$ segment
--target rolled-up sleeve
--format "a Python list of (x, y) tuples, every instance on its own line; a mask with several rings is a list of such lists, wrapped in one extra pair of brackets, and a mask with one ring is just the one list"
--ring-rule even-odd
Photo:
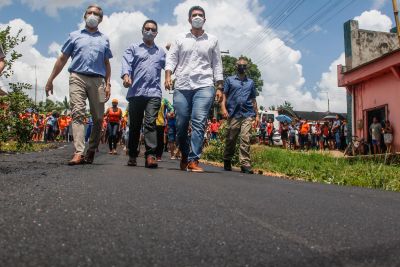
[(179, 57), (178, 41), (176, 39), (172, 44), (166, 56), (166, 63), (165, 70), (171, 70), (173, 73), (178, 63)]
[(110, 47), (110, 43), (108, 39), (107, 39), (106, 43), (105, 52), (105, 58), (108, 59), (109, 59), (113, 57)]
[(126, 73), (127, 74), (131, 77), (132, 77), (132, 65), (134, 58), (134, 48), (132, 47), (130, 47), (125, 50), (122, 60), (121, 77), (122, 79)]
[(221, 55), (218, 41), (216, 41), (215, 47), (214, 47), (212, 55), (212, 66), (214, 77), (214, 81), (222, 81), (223, 79), (223, 67)]
[(62, 47), (61, 52), (66, 55), (71, 56), (74, 49), (74, 39), (72, 35), (70, 33), (69, 36), (67, 40)]

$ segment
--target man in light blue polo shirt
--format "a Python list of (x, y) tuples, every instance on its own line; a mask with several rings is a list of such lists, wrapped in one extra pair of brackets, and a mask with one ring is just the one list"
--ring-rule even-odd
[(247, 59), (240, 57), (236, 64), (237, 74), (229, 77), (225, 80), (223, 99), (221, 105), (221, 110), (224, 117), (228, 119), (228, 126), (226, 136), (226, 143), (224, 155), (224, 169), (228, 171), (232, 170), (231, 165), (231, 161), (234, 156), (237, 138), (240, 136), (240, 141), (239, 158), (241, 166), (241, 172), (251, 174), (254, 172), (252, 171), (250, 157), (250, 141), (252, 125), (254, 118), (256, 126), (259, 123), (257, 101), (256, 103), (256, 89), (254, 81), (246, 76), (246, 71), (248, 63)]
[[(68, 70), (70, 73), (69, 86), (73, 133), (75, 150), (74, 157), (69, 161), (69, 165), (75, 165), (85, 163), (91, 164), (100, 141), (101, 128), (104, 111), (104, 103), (110, 98), (110, 88), (111, 68), (109, 60), (112, 56), (109, 41), (107, 37), (98, 31), (98, 25), (102, 22), (103, 14), (101, 7), (94, 5), (90, 5), (86, 10), (84, 17), (86, 24), (86, 28), (71, 33), (68, 39), (62, 48), (62, 54), (57, 60), (46, 85), (46, 95), (53, 94), (53, 81), (61, 71), (71, 56), (72, 60)], [(85, 148), (85, 134), (84, 130), (86, 105), (86, 99), (89, 99), (90, 109), (93, 120), (93, 126), (89, 142), (89, 146), (85, 157), (83, 156)]]
[(129, 115), (130, 121), (129, 130), (129, 155), (128, 166), (136, 166), (137, 162), (140, 131), (144, 122), (145, 154), (145, 167), (150, 168), (154, 168), (158, 167), (156, 159), (157, 138), (156, 125), (156, 120), (161, 104), (162, 93), (161, 88), (161, 70), (165, 68), (165, 53), (162, 48), (155, 45), (154, 40), (157, 35), (158, 29), (157, 23), (153, 20), (146, 20), (142, 28), (143, 41), (138, 44), (134, 44), (126, 49), (123, 56), (121, 76), (125, 88), (129, 88), (127, 95), (127, 99), (129, 102)]

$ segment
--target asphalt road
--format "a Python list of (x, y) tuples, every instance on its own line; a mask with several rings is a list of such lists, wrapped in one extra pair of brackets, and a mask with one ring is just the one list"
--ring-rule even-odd
[(226, 172), (213, 166), (205, 166), (206, 173), (200, 174), (178, 171), (178, 162), (167, 159), (155, 170), (144, 169), (144, 160), (139, 160), (139, 167), (127, 167), (125, 155), (112, 156), (107, 154), (104, 146), (92, 165), (70, 167), (65, 164), (72, 154), (72, 146), (64, 148), (40, 153), (13, 155), (0, 154), (0, 266), (400, 266), (400, 194), (393, 192), (307, 183), (257, 175), (244, 175), (237, 172)]

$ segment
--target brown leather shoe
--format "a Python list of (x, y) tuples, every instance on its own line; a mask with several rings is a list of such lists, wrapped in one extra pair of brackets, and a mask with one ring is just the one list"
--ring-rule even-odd
[(146, 169), (147, 168), (157, 168), (158, 166), (157, 162), (155, 158), (156, 157), (149, 155), (151, 156), (147, 156), (145, 164)]
[(137, 166), (137, 162), (136, 157), (130, 157), (127, 163), (128, 166)]
[(90, 164), (92, 164), (94, 160), (95, 151), (88, 150), (85, 156), (85, 163)]
[(82, 155), (78, 154), (74, 154), (73, 158), (68, 162), (68, 165), (73, 166), (73, 165), (77, 165), (84, 164), (84, 157)]
[(181, 161), (180, 162), (180, 169), (184, 171), (188, 170), (187, 169), (188, 163), (187, 157), (182, 157)]
[(204, 172), (204, 169), (198, 166), (199, 162), (197, 161), (192, 161), (188, 163), (187, 171), (192, 172)]

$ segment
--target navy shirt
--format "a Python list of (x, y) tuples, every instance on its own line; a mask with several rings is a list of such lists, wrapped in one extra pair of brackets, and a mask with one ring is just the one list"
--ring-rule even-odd
[(62, 48), (62, 53), (72, 58), (71, 64), (69, 68), (69, 72), (76, 72), (81, 74), (94, 75), (100, 75), (105, 77), (106, 73), (105, 60), (112, 58), (109, 41), (107, 37), (98, 31), (91, 33), (86, 29), (71, 32), (68, 39)]
[(254, 81), (251, 79), (246, 77), (242, 80), (236, 75), (228, 77), (225, 81), (224, 86), (224, 93), (227, 99), (227, 110), (229, 114), (229, 117), (241, 118), (242, 117), (252, 117), (256, 116), (253, 105), (253, 101), (256, 97), (256, 89)]

